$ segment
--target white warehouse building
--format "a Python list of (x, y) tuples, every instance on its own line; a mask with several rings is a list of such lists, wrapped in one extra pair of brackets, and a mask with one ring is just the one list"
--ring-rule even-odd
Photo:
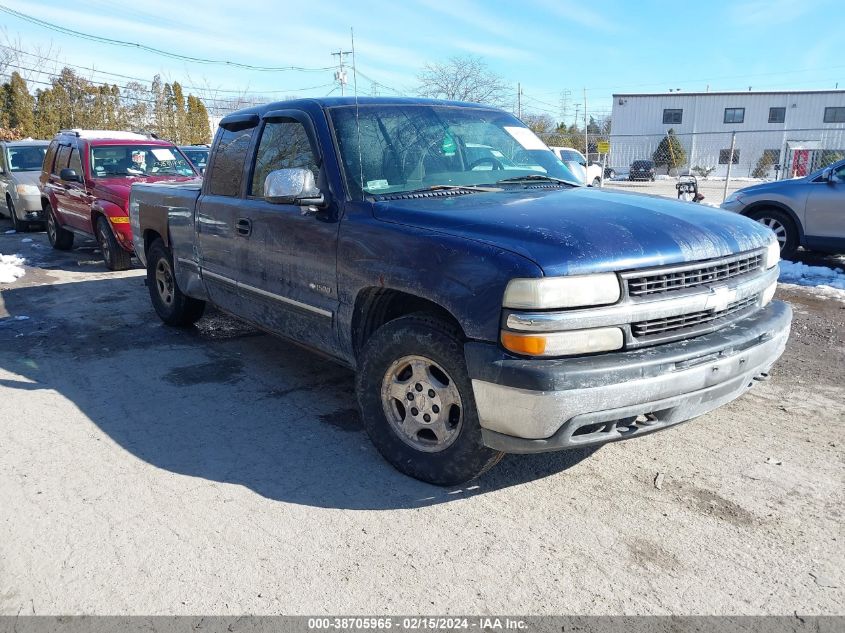
[[(816, 168), (845, 157), (845, 90), (812, 91), (667, 93), (647, 94), (613, 94), (611, 145), (608, 163), (619, 172), (626, 172), (632, 161), (640, 159), (652, 160), (660, 142), (672, 129), (686, 154), (673, 162), (679, 172), (710, 173), (714, 176), (725, 176), (730, 162), (732, 177), (786, 178), (805, 175)], [(670, 165), (657, 166), (657, 173), (668, 173)], [(734, 142), (734, 154), (729, 150)]]

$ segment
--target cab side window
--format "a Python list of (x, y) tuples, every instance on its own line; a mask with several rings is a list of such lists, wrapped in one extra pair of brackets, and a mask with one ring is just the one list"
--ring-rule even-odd
[(84, 177), (84, 174), (80, 156), (80, 154), (77, 148), (74, 148), (71, 153), (69, 161), (69, 168), (74, 170), (81, 178)]
[(265, 179), (273, 170), (292, 168), (302, 168), (309, 169), (314, 175), (316, 181), (319, 170), (317, 160), (314, 154), (306, 131), (302, 123), (293, 119), (284, 119), (276, 121), (270, 121), (265, 124), (257, 151), (249, 195), (256, 197), (263, 197)]
[(243, 171), (249, 145), (254, 128), (244, 129), (234, 131), (221, 128), (218, 132), (218, 140), (209, 165), (209, 194), (236, 197), (240, 194), (243, 177)]
[(68, 166), (69, 156), (71, 152), (71, 147), (67, 145), (60, 146), (52, 172), (53, 174), (58, 175), (62, 170)]

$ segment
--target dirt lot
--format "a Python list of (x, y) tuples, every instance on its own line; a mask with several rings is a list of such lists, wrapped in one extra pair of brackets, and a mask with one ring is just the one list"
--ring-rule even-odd
[(796, 309), (793, 335), (772, 379), (723, 409), (680, 427), (588, 453), (510, 456), (485, 478), (463, 489), (439, 489), (405, 478), (382, 461), (362, 432), (355, 412), (352, 373), (215, 313), (187, 332), (162, 327), (151, 308), (140, 270), (108, 274), (90, 247), (60, 255), (50, 250), (43, 235), (2, 235), (6, 222), (0, 223), (0, 253), (22, 253), (32, 261), (26, 276), (0, 291), (0, 614), (130, 614), (351, 613), (808, 614), (843, 613), (845, 590), (843, 422), (845, 418), (845, 303), (820, 299), (802, 288), (778, 293)]

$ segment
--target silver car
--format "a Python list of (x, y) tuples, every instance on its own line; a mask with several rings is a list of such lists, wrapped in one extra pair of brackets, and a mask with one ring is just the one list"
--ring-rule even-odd
[(0, 212), (10, 217), (16, 231), (28, 231), (33, 223), (43, 223), (40, 191), (38, 184), (42, 166), (49, 142), (45, 141), (9, 141), (0, 143)]
[(845, 159), (800, 178), (763, 183), (738, 190), (729, 196), (720, 207), (756, 220), (771, 228), (780, 243), (782, 257), (790, 258), (800, 246), (812, 250), (824, 252), (845, 252)]

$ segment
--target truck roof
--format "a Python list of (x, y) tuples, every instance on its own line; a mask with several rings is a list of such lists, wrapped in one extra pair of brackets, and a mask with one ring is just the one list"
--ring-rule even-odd
[(296, 108), (311, 110), (315, 108), (324, 109), (343, 106), (400, 105), (434, 105), (458, 107), (471, 107), (492, 110), (501, 110), (496, 107), (477, 103), (413, 97), (361, 96), (345, 96), (343, 97), (305, 98), (293, 100), (273, 102), (236, 111), (224, 116), (221, 122), (234, 115), (255, 114), (260, 115), (268, 111), (290, 108)]

